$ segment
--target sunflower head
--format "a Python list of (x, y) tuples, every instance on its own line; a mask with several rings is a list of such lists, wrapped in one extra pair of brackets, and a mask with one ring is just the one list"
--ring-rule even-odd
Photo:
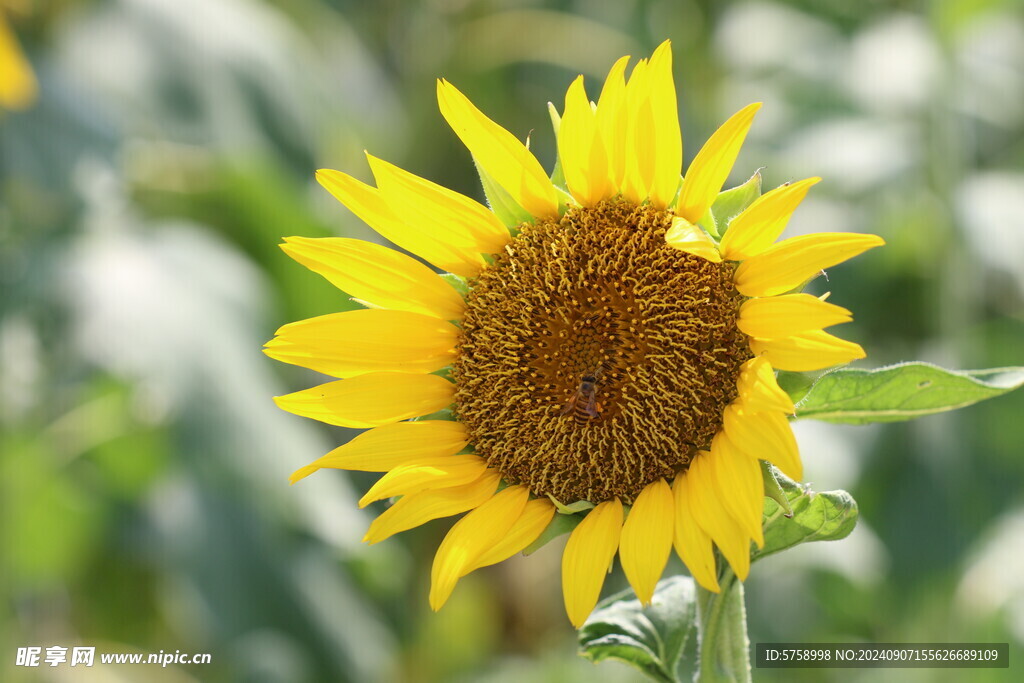
[[(555, 185), (526, 146), (480, 111), (450, 83), (438, 81), (440, 110), (481, 171), (493, 205), (513, 208), (501, 212), (370, 156), (376, 188), (335, 170), (318, 171), (318, 181), (385, 238), (457, 279), (458, 288), (423, 262), (377, 244), (344, 238), (287, 238), (284, 250), (369, 307), (283, 326), (266, 348), (267, 355), (341, 378), (276, 400), (292, 413), (366, 431), (293, 475), (293, 482), (323, 467), (384, 472), (360, 503), (398, 497), (370, 526), (365, 539), (372, 543), (435, 518), (467, 512), (451, 529), (435, 555), (430, 600), (436, 610), (446, 601), (460, 576), (521, 552), (538, 538), (555, 515), (586, 509), (563, 553), (563, 586), (568, 617), (579, 627), (593, 608), (615, 554), (640, 600), (648, 603), (673, 547), (702, 586), (718, 591), (716, 548), (741, 580), (748, 574), (751, 541), (760, 545), (763, 486), (759, 460), (769, 461), (796, 480), (803, 471), (788, 419), (794, 405), (776, 381), (775, 370), (817, 370), (863, 357), (862, 349), (823, 330), (851, 319), (848, 310), (798, 290), (823, 270), (882, 243), (876, 235), (822, 233), (775, 241), (817, 177), (786, 184), (760, 196), (728, 221), (723, 235), (703, 229), (760, 105), (749, 105), (713, 133), (681, 178), (682, 148), (668, 41), (625, 76), (628, 56), (614, 64), (595, 103), (588, 98), (581, 76), (570, 85), (556, 132), (564, 186)], [(498, 214), (530, 217), (506, 226)], [(419, 419), (445, 409), (452, 420)]]
[(33, 71), (13, 31), (5, 18), (3, 3), (0, 3), (0, 108), (14, 110), (26, 109), (34, 103), (38, 95), (38, 83)]
[(509, 482), (525, 484), (532, 493), (565, 502), (619, 500), (630, 505), (647, 485), (685, 470), (698, 448), (708, 444), (721, 426), (723, 409), (737, 398), (737, 380), (741, 365), (753, 355), (736, 325), (741, 297), (733, 286), (731, 266), (677, 251), (664, 241), (672, 220), (668, 212), (611, 197), (590, 208), (572, 207), (561, 217), (527, 225), (478, 277), (469, 295), (452, 376), (455, 380), (455, 414), (473, 436), (474, 449)]

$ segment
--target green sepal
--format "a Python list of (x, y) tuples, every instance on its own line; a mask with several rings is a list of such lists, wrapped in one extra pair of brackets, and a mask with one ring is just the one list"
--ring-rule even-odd
[(451, 273), (443, 273), (440, 277), (453, 287), (464, 298), (469, 294), (469, 287), (465, 278)]
[(758, 198), (761, 196), (762, 179), (760, 169), (742, 184), (722, 192), (716, 198), (709, 211), (712, 215), (713, 229), (708, 231), (714, 236), (724, 236), (730, 222)]
[(560, 127), (560, 115), (552, 102), (548, 102), (548, 109), (555, 137), (556, 159), (550, 179), (553, 185), (558, 188), (567, 188), (560, 157), (558, 153), (558, 138)]
[(560, 117), (553, 103), (549, 102), (548, 107), (552, 123), (555, 138), (556, 158), (553, 170), (550, 179), (555, 190), (558, 201), (558, 212), (560, 216), (565, 214), (569, 206), (577, 203), (568, 190), (558, 150), (558, 138), (560, 127)]
[(431, 374), (441, 377), (449, 381), (452, 381), (451, 371), (451, 367), (450, 365), (434, 371)]
[(1024, 385), (1024, 367), (1010, 367), (968, 371), (951, 371), (924, 362), (910, 362), (873, 370), (841, 369), (821, 376), (797, 406), (796, 419), (806, 418), (835, 423), (856, 424), (903, 421), (965, 407), (983, 400), (1000, 396)]
[(514, 200), (509, 193), (499, 186), (477, 161), (474, 156), (473, 161), (479, 175), (486, 199), (491, 209), (501, 222), (508, 228), (512, 229), (524, 223), (530, 223), (534, 222), (534, 217)]
[(530, 555), (542, 547), (555, 538), (572, 531), (583, 520), (583, 515), (575, 514), (555, 514), (552, 520), (538, 538), (529, 545), (523, 551), (523, 555)]
[(570, 515), (585, 511), (594, 508), (594, 504), (588, 501), (582, 500), (566, 505), (557, 500), (548, 493), (548, 498), (552, 501), (559, 513), (566, 515)]
[(717, 241), (721, 238), (717, 230), (715, 216), (712, 208), (710, 206), (703, 216), (697, 221), (697, 225), (700, 227)]
[(759, 462), (762, 472), (764, 495), (768, 498), (776, 503), (782, 508), (784, 516), (788, 518), (793, 518), (793, 511), (786, 496), (774, 474), (774, 469), (768, 461), (760, 460)]
[(365, 300), (354, 297), (350, 297), (350, 301), (352, 301), (366, 308), (371, 309), (383, 309), (384, 307), (374, 303), (369, 302)]
[(451, 409), (449, 408), (445, 408), (426, 415), (412, 418), (408, 421), (413, 422), (427, 420), (457, 421)]
[(581, 655), (595, 663), (608, 659), (618, 660), (638, 669), (651, 679), (665, 683), (675, 683), (680, 680), (677, 670), (696, 620), (697, 602), (694, 582), (689, 576), (673, 576), (658, 582), (650, 605), (645, 608), (630, 589), (611, 596), (599, 603), (577, 634)]

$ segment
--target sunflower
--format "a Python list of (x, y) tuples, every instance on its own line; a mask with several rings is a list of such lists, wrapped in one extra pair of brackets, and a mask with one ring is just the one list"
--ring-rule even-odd
[(4, 16), (4, 3), (0, 0), (0, 108), (13, 109), (24, 109), (34, 103), (37, 95), (38, 86), (33, 72)]
[[(557, 514), (584, 513), (565, 545), (562, 564), (563, 595), (569, 619), (578, 628), (592, 611), (615, 554), (641, 602), (649, 603), (673, 547), (700, 586), (718, 592), (715, 546), (741, 581), (748, 575), (751, 540), (761, 546), (763, 485), (759, 460), (769, 461), (795, 480), (802, 476), (801, 459), (787, 419), (795, 406), (776, 381), (775, 370), (814, 371), (865, 356), (860, 346), (834, 337), (822, 329), (852, 319), (848, 310), (797, 290), (822, 270), (884, 243), (875, 235), (823, 232), (774, 242), (816, 178), (789, 183), (764, 194), (732, 219), (720, 241), (699, 226), (730, 172), (759, 105), (744, 107), (712, 135), (681, 180), (682, 152), (669, 41), (625, 75), (628, 56), (613, 64), (596, 104), (588, 100), (581, 75), (568, 89), (556, 133), (560, 171), (549, 177), (526, 146), (476, 108), (457, 88), (442, 79), (436, 84), (440, 110), (481, 171), (494, 210), (368, 154), (376, 188), (335, 170), (318, 170), (318, 182), (383, 237), (443, 271), (445, 275), (398, 251), (357, 239), (289, 237), (282, 248), (367, 307), (285, 325), (266, 346), (267, 355), (341, 379), (275, 399), (282, 410), (365, 432), (292, 475), (293, 483), (323, 467), (384, 472), (359, 503), (398, 498), (370, 526), (364, 540), (372, 544), (433, 519), (468, 512), (449, 531), (434, 557), (429, 602), (436, 611), (444, 604), (461, 576), (511, 557), (538, 539)], [(501, 213), (523, 216), (522, 222), (507, 228), (496, 212)]]

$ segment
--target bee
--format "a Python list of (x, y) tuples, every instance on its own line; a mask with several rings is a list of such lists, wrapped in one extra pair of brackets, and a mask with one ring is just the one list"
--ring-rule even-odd
[(571, 413), (577, 425), (583, 425), (598, 418), (602, 409), (601, 404), (596, 400), (597, 378), (593, 375), (583, 375), (579, 387), (560, 414), (565, 415)]

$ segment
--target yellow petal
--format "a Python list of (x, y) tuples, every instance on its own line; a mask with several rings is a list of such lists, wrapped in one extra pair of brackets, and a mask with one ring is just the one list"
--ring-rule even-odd
[(717, 568), (711, 538), (697, 522), (691, 509), (692, 501), (690, 490), (690, 482), (686, 474), (680, 474), (675, 479), (673, 485), (675, 519), (674, 530), (674, 547), (681, 560), (685, 563), (694, 579), (707, 590), (718, 593), (720, 589), (717, 579)]
[(378, 309), (364, 309), (326, 315), (286, 325), (278, 329), (276, 337), (265, 345), (264, 352), (270, 357), (337, 377), (345, 378), (377, 371), (389, 370), (412, 373), (426, 373), (438, 370), (451, 363), (455, 356), (454, 348), (458, 338), (458, 330), (451, 324), (435, 317), (409, 312)]
[(776, 466), (792, 479), (799, 481), (803, 474), (801, 461), (797, 444), (788, 421), (783, 414), (775, 412), (762, 412), (752, 413), (739, 406), (733, 405), (726, 408), (724, 415), (724, 430), (728, 436), (730, 443), (753, 458), (767, 460)]
[(321, 238), (287, 237), (281, 247), (292, 258), (321, 275), (337, 287), (353, 297), (382, 308), (432, 315), (447, 320), (461, 319), (465, 304), (460, 294), (428, 267), (401, 252), (367, 241), (348, 238)]
[(312, 463), (301, 468), (291, 475), (290, 482), (294, 483), (322, 468), (332, 468), (348, 470), (384, 472), (409, 463), (437, 456), (449, 456), (459, 452), (469, 442), (464, 425), (458, 422), (443, 420), (425, 420), (413, 422), (399, 422), (382, 426), (363, 432)]
[(2, 10), (0, 10), (0, 106), (12, 110), (26, 108), (35, 102), (38, 92), (38, 86), (34, 73), (15, 36), (3, 16)]
[(665, 567), (672, 547), (673, 537), (674, 512), (672, 491), (664, 479), (659, 479), (645, 487), (637, 497), (622, 528), (619, 550), (620, 559), (624, 573), (642, 604), (646, 605), (650, 603), (657, 583)]
[(596, 122), (606, 150), (609, 176), (612, 187), (612, 194), (618, 193), (621, 189), (625, 172), (626, 154), (627, 113), (624, 105), (625, 99), (625, 87), (624, 72), (630, 57), (626, 55), (615, 62), (606, 79), (597, 105)]
[(810, 330), (818, 330), (833, 325), (851, 321), (853, 315), (846, 309), (826, 302), (809, 294), (797, 293), (770, 297), (749, 299), (742, 304), (737, 325), (741, 331), (750, 336), (767, 339), (789, 336)]
[(555, 513), (555, 506), (547, 499), (534, 499), (527, 503), (520, 516), (501, 539), (487, 549), (463, 570), (463, 576), (476, 569), (492, 565), (503, 561), (524, 550), (539, 537), (548, 526)]
[(437, 518), (451, 516), (480, 506), (493, 496), (500, 481), (500, 474), (493, 470), (487, 470), (480, 478), (471, 483), (454, 487), (428, 490), (401, 498), (373, 521), (363, 539), (366, 543), (375, 544), (395, 534), (415, 527)]
[(714, 201), (732, 169), (756, 113), (761, 108), (761, 103), (754, 103), (737, 112), (720, 127), (708, 140), (691, 163), (686, 173), (675, 212), (693, 223), (699, 221)]
[(637, 205), (644, 201), (648, 196), (654, 169), (654, 160), (657, 142), (654, 138), (654, 116), (650, 98), (650, 89), (649, 66), (647, 60), (641, 59), (634, 68), (626, 85), (623, 104), (625, 121), (624, 174), (621, 186), (623, 197)]
[(736, 575), (742, 582), (749, 573), (750, 559), (750, 537), (726, 509), (718, 494), (712, 471), (708, 462), (712, 455), (706, 451), (700, 451), (691, 463), (686, 475), (689, 481), (690, 509), (694, 518), (700, 526), (712, 539), (722, 552)]
[(471, 153), (478, 164), (527, 211), (537, 218), (558, 218), (558, 203), (556, 191), (540, 164), (530, 151), (514, 136), (482, 113), (454, 85), (440, 79), (437, 84), (437, 94), (440, 110), (447, 122)]
[(282, 410), (337, 426), (356, 428), (374, 427), (431, 413), (451, 405), (455, 386), (443, 378), (432, 374), (425, 375), (390, 372), (375, 372), (333, 382), (275, 398), (275, 402)]
[(841, 339), (821, 330), (814, 330), (787, 337), (769, 340), (750, 339), (750, 348), (755, 355), (764, 355), (775, 369), (800, 372), (824, 369), (865, 357), (865, 352), (858, 344)]
[(417, 229), (452, 246), (478, 253), (495, 253), (501, 251), (510, 239), (510, 233), (493, 212), (471, 198), (415, 175), (367, 153), (368, 160), (384, 200), (407, 224), (415, 225)]
[(672, 71), (671, 41), (665, 40), (653, 53), (650, 63), (650, 103), (653, 120), (653, 137), (656, 142), (649, 194), (651, 204), (658, 209), (665, 209), (674, 199), (679, 188), (682, 165), (682, 144), (675, 88)]
[(719, 497), (733, 517), (759, 547), (763, 546), (762, 517), (764, 487), (760, 466), (757, 459), (736, 448), (724, 431), (720, 431), (712, 440), (711, 455), (708, 463), (711, 467), (713, 480), (717, 486)]
[(363, 508), (375, 501), (402, 495), (407, 496), (427, 490), (445, 488), (467, 484), (479, 478), (487, 468), (486, 461), (478, 456), (471, 454), (464, 454), (427, 458), (395, 467), (378, 480), (358, 502), (359, 507)]
[(444, 241), (407, 224), (384, 199), (379, 190), (336, 170), (321, 169), (316, 172), (318, 182), (357, 216), (386, 239), (434, 264), (444, 270), (465, 277), (471, 277), (477, 275), (485, 262), (480, 255), (448, 244)]
[(714, 241), (699, 227), (680, 217), (675, 217), (670, 228), (666, 233), (665, 239), (668, 245), (685, 252), (690, 253), (716, 263), (722, 262), (722, 258)]
[(737, 384), (740, 399), (748, 412), (773, 411), (789, 415), (795, 413), (795, 408), (791, 398), (779, 386), (773, 369), (767, 358), (763, 356), (757, 356), (743, 364)]
[(605, 579), (619, 543), (623, 517), (623, 509), (619, 499), (601, 503), (591, 510), (570, 535), (564, 550), (562, 561), (563, 594), (568, 617), (575, 628), (580, 628), (597, 603)]
[(750, 258), (766, 250), (783, 232), (792, 214), (805, 197), (809, 188), (822, 179), (814, 177), (793, 183), (787, 183), (766, 193), (760, 197), (730, 222), (721, 242), (722, 253), (726, 259), (740, 261)]
[(840, 232), (842, 233), (818, 233), (791, 238), (778, 243), (759, 254), (741, 263), (735, 274), (735, 283), (738, 291), (745, 296), (754, 297), (774, 296), (795, 289), (824, 269), (839, 264), (885, 242), (876, 235)]
[(466, 574), (466, 569), (483, 553), (502, 541), (515, 521), (522, 513), (529, 494), (524, 486), (510, 486), (497, 493), (489, 500), (470, 512), (453, 526), (440, 545), (435, 555), (431, 573), (430, 606), (435, 611), (439, 610), (447, 600), (460, 577)]
[(598, 130), (596, 113), (586, 95), (583, 83), (583, 76), (579, 76), (572, 84), (566, 94), (564, 111), (558, 133), (558, 147), (562, 168), (568, 189), (582, 206), (589, 207), (613, 194), (609, 176), (604, 142)]

